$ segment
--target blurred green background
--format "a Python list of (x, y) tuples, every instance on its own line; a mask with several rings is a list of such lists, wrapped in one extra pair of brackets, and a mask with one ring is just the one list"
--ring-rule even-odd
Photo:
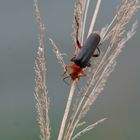
[[(0, 140), (39, 140), (39, 129), (36, 120), (36, 115), (34, 93), (35, 82), (34, 81), (34, 63), (36, 55), (38, 43), (38, 27), (35, 21), (34, 13), (33, 0), (0, 0)], [(96, 128), (80, 138), (80, 140), (90, 139), (91, 140), (139, 140), (140, 138), (140, 73), (140, 54), (139, 40), (140, 32), (140, 25), (138, 26), (136, 35), (129, 41), (118, 59), (116, 68), (109, 79), (105, 89), (95, 102), (86, 119), (90, 123), (105, 117), (108, 118), (106, 121), (96, 127)], [(51, 136), (52, 140), (56, 139), (63, 112), (68, 94), (69, 86), (65, 85), (62, 80), (62, 75), (63, 71), (57, 61), (52, 51), (48, 40), (48, 36), (53, 38), (62, 52), (66, 52), (68, 56), (65, 56), (65, 60), (66, 64), (69, 64), (69, 60), (72, 56), (73, 49), (71, 36), (72, 30), (72, 20), (74, 3), (73, 1), (59, 0), (40, 0), (40, 6), (44, 23), (47, 27), (46, 34), (46, 54), (48, 70), (47, 74), (47, 78), (50, 100), (51, 100), (50, 107), (51, 129), (52, 134)], [(104, 0), (101, 5), (100, 12), (98, 16), (95, 28), (99, 30), (112, 19), (116, 9), (115, 8), (119, 1), (118, 0), (112, 1), (108, 0)], [(92, 12), (95, 5), (94, 1), (90, 6), (90, 10), (88, 14), (88, 21), (86, 27), (87, 30), (91, 17)], [(140, 21), (140, 12), (132, 19), (131, 23), (135, 21), (136, 17)]]

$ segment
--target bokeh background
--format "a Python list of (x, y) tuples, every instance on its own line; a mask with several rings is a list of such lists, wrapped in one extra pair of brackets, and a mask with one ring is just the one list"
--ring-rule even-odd
[[(34, 63), (37, 51), (38, 43), (38, 27), (35, 21), (34, 13), (33, 0), (0, 0), (0, 140), (39, 140), (39, 129), (36, 120), (36, 115), (34, 93), (35, 82), (34, 81)], [(105, 89), (95, 102), (86, 119), (90, 123), (105, 117), (108, 119), (87, 134), (81, 137), (80, 140), (88, 139), (95, 140), (140, 140), (140, 62), (140, 26), (138, 26), (136, 35), (129, 41), (118, 59), (116, 68), (110, 77)], [(63, 71), (57, 61), (52, 51), (48, 40), (48, 36), (54, 39), (62, 52), (67, 53), (65, 57), (66, 64), (69, 64), (69, 60), (72, 56), (73, 49), (71, 36), (72, 30), (72, 21), (74, 2), (73, 0), (69, 1), (63, 0), (40, 0), (40, 6), (44, 23), (47, 27), (46, 34), (46, 55), (48, 71), (47, 74), (47, 80), (50, 99), (50, 111), (52, 140), (56, 139), (63, 112), (65, 107), (66, 101), (68, 94), (69, 86), (65, 85), (62, 80), (62, 75)], [(115, 12), (115, 8), (119, 1), (103, 0), (97, 20), (95, 28), (99, 30), (112, 19)], [(91, 15), (95, 6), (95, 2), (90, 5), (90, 10), (88, 14), (88, 21), (86, 27), (87, 30), (91, 17)], [(137, 18), (140, 24), (140, 10), (132, 20), (131, 23)]]

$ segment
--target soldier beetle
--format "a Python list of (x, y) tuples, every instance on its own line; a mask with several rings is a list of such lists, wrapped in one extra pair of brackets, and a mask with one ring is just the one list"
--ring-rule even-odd
[[(86, 75), (83, 69), (87, 67), (90, 67), (91, 65), (89, 61), (90, 61), (91, 57), (98, 57), (100, 53), (100, 51), (98, 47), (100, 42), (101, 38), (99, 34), (100, 33), (94, 32), (96, 33), (91, 33), (83, 45), (82, 47), (78, 40), (77, 41), (77, 45), (79, 49), (80, 47), (80, 50), (78, 54), (76, 55), (78, 56), (75, 56), (70, 60), (74, 63), (70, 65), (68, 65), (65, 67), (65, 71), (64, 74), (67, 73), (67, 69), (71, 69), (72, 71), (69, 75), (69, 76), (63, 78), (65, 79), (69, 77), (71, 77), (72, 80), (78, 79), (83, 76), (87, 76)], [(97, 49), (99, 53), (97, 54), (95, 54), (95, 52)]]

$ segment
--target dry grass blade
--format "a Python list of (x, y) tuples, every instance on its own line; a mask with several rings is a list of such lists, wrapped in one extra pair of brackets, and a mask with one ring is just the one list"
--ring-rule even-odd
[(58, 140), (62, 140), (65, 127), (68, 116), (68, 115), (70, 108), (72, 100), (73, 94), (74, 94), (77, 82), (77, 80), (74, 80), (72, 83), (69, 95), (67, 103), (63, 117), (60, 129), (58, 137)]
[(106, 120), (106, 118), (102, 118), (104, 119), (101, 119), (94, 123), (88, 126), (76, 134), (71, 140), (74, 140), (78, 138), (83, 134), (91, 130), (96, 127), (99, 123), (101, 123)]
[(35, 98), (37, 102), (36, 106), (38, 114), (38, 120), (40, 127), (40, 136), (41, 140), (50, 140), (50, 125), (48, 113), (49, 106), (48, 91), (46, 84), (46, 66), (45, 53), (44, 46), (45, 42), (44, 41), (45, 33), (45, 29), (44, 24), (42, 24), (40, 12), (37, 0), (34, 0), (35, 11), (35, 15), (37, 23), (38, 24), (40, 33), (39, 34), (39, 44), (37, 58), (35, 62), (35, 79), (36, 83), (35, 92)]
[(86, 6), (84, 12), (85, 13), (83, 19), (83, 27), (81, 33), (81, 44), (83, 45), (84, 40), (84, 36), (85, 26), (87, 15), (89, 5), (90, 1), (91, 0), (87, 0), (86, 2)]
[(96, 6), (92, 19), (88, 33), (87, 38), (93, 31), (94, 27), (97, 16), (101, 3), (101, 0), (98, 0)]
[(78, 124), (76, 128), (78, 128), (86, 124), (86, 122), (82, 122)]

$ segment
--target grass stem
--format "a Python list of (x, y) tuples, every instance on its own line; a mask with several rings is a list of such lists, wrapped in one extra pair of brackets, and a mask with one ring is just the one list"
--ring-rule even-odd
[(71, 87), (69, 95), (67, 102), (67, 103), (63, 117), (61, 124), (60, 131), (59, 130), (58, 140), (62, 140), (65, 127), (68, 116), (68, 115), (70, 108), (72, 100), (73, 95), (75, 91), (77, 80), (74, 80), (71, 85)]
[(96, 6), (92, 19), (89, 29), (89, 31), (87, 37), (92, 33), (96, 20), (99, 9), (101, 4), (101, 0), (98, 0)]

